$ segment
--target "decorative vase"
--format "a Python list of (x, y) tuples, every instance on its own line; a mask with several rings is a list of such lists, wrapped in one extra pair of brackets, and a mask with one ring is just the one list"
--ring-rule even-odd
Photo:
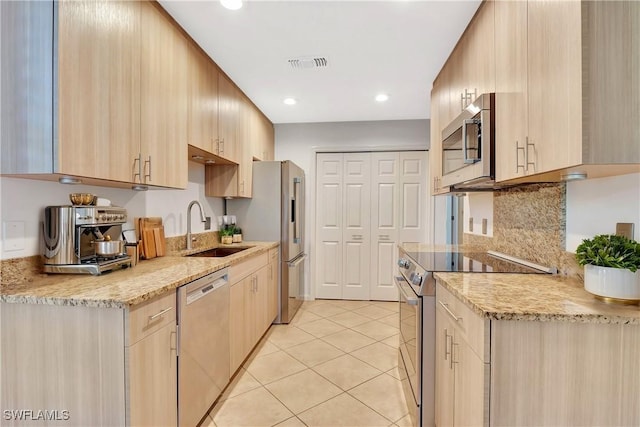
[(231, 236), (222, 236), (221, 239), (221, 243), (224, 244), (231, 244), (233, 240), (233, 237)]
[(584, 286), (587, 291), (593, 294), (598, 298), (610, 302), (618, 302), (630, 304), (635, 304), (640, 302), (640, 269), (634, 273), (627, 269), (622, 269), (589, 265), (589, 264), (584, 267)]
[(233, 243), (241, 243), (242, 241), (242, 234), (234, 234), (232, 238)]

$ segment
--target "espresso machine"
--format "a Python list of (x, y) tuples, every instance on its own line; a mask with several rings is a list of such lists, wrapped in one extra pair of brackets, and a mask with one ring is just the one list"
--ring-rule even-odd
[(127, 220), (127, 213), (124, 208), (107, 206), (47, 206), (44, 211), (43, 232), (43, 240), (44, 272), (49, 273), (99, 274), (118, 268), (125, 268), (131, 266), (131, 257), (126, 254), (122, 234), (122, 226)]

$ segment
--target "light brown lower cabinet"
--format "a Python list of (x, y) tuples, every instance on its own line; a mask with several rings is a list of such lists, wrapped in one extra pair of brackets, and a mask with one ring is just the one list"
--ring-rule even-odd
[(270, 280), (270, 266), (268, 253), (265, 252), (241, 263), (231, 266), (230, 271), (231, 286), (230, 291), (230, 354), (231, 372), (234, 373), (255, 346), (277, 316), (269, 302), (275, 291), (276, 282)]
[(637, 360), (640, 349), (640, 326), (633, 325), (561, 321), (539, 321), (491, 320), (478, 315), (438, 283), (436, 294), (436, 426), (550, 426), (569, 425), (640, 426), (640, 365)]
[(15, 304), (1, 303), (0, 308), (0, 357), (2, 361), (0, 368), (0, 406), (9, 419), (3, 419), (2, 426), (42, 425), (42, 421), (30, 421), (28, 417), (16, 415), (21, 411), (46, 411), (52, 416), (60, 417), (71, 425), (94, 426), (150, 426), (177, 425), (177, 364), (175, 348), (176, 339), (175, 292), (170, 292), (140, 305), (130, 312), (126, 309), (34, 304)]

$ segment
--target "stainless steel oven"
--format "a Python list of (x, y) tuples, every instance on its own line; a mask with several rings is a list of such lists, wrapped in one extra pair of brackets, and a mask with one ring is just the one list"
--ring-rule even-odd
[(435, 299), (435, 284), (431, 283), (425, 286), (425, 279), (432, 279), (430, 275), (414, 262), (400, 248), (400, 256), (399, 263), (401, 275), (394, 279), (399, 292), (399, 325), (400, 329), (399, 342), (398, 365), (402, 372), (402, 381), (405, 398), (413, 425), (420, 426), (433, 426), (435, 421)]

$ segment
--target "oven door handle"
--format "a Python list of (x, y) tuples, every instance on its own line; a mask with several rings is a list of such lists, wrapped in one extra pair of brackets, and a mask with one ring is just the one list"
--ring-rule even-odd
[(417, 306), (419, 303), (419, 298), (412, 296), (408, 295), (404, 288), (404, 287), (408, 286), (406, 281), (401, 277), (396, 275), (395, 279), (396, 285), (402, 295), (403, 299), (406, 300), (407, 304)]

